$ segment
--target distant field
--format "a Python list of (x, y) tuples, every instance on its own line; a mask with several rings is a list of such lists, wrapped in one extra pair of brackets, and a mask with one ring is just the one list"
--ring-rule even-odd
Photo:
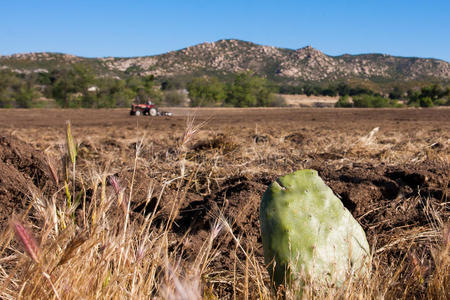
[(316, 96), (312, 95), (311, 96), (303, 95), (281, 95), (286, 101), (287, 105), (292, 106), (310, 106), (308, 107), (317, 106), (334, 106), (334, 104), (338, 101), (339, 97)]
[[(173, 113), (172, 117), (129, 116), (128, 109), (88, 109), (68, 110), (58, 109), (0, 110), (0, 228), (6, 228), (11, 215), (23, 213), (25, 222), (33, 224), (33, 232), (42, 243), (39, 264), (20, 254), (25, 251), (7, 232), (0, 236), (0, 285), (0, 298), (19, 298), (21, 294), (37, 299), (54, 299), (55, 292), (69, 298), (161, 298), (166, 299), (171, 295), (210, 299), (275, 298), (264, 263), (259, 226), (259, 204), (267, 185), (281, 175), (303, 168), (315, 168), (364, 228), (373, 251), (373, 272), (361, 282), (349, 282), (343, 287), (307, 292), (320, 298), (371, 299), (424, 298), (445, 299), (449, 273), (448, 240), (450, 209), (448, 200), (450, 147), (450, 109), (348, 109), (314, 108), (162, 108)], [(78, 152), (75, 175), (66, 148), (66, 120), (70, 120)], [(335, 98), (311, 97), (292, 97), (295, 103), (333, 102)], [(74, 190), (70, 206), (66, 195)], [(52, 274), (47, 278), (42, 276), (42, 270)]]
[(249, 127), (262, 127), (271, 126), (275, 123), (279, 126), (284, 126), (279, 123), (286, 123), (285, 130), (293, 130), (300, 126), (339, 126), (335, 129), (347, 129), (355, 126), (354, 130), (360, 128), (366, 130), (374, 126), (379, 126), (392, 129), (397, 128), (410, 128), (413, 123), (415, 128), (421, 124), (424, 128), (435, 127), (440, 128), (449, 124), (450, 108), (422, 109), (407, 108), (403, 109), (372, 109), (346, 108), (342, 109), (328, 108), (196, 108), (185, 108), (181, 107), (167, 108), (162, 107), (161, 110), (173, 112), (173, 117), (159, 117), (153, 118), (146, 116), (137, 117), (129, 115), (129, 109), (125, 108), (117, 109), (0, 109), (0, 128), (35, 128), (48, 127), (48, 130), (60, 130), (67, 120), (71, 120), (75, 127), (111, 127), (124, 130), (123, 126), (153, 126), (158, 129), (160, 134), (169, 129), (175, 124), (177, 128), (185, 128), (186, 117), (193, 117), (199, 122), (208, 121), (203, 128), (222, 129), (228, 125), (238, 129), (242, 126)]

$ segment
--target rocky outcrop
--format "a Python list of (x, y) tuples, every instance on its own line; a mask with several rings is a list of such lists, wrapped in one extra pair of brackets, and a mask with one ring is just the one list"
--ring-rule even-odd
[(80, 62), (95, 64), (95, 70), (103, 75), (113, 74), (119, 76), (125, 72), (168, 77), (173, 76), (196, 74), (216, 74), (220, 75), (251, 70), (262, 76), (273, 78), (309, 81), (334, 80), (343, 80), (352, 78), (369, 79), (376, 78), (386, 80), (405, 81), (425, 79), (432, 79), (444, 82), (450, 80), (450, 63), (442, 60), (434, 59), (398, 57), (382, 54), (374, 54), (329, 56), (309, 46), (296, 50), (258, 45), (253, 43), (237, 40), (221, 40), (213, 43), (204, 43), (159, 55), (127, 58), (83, 58), (65, 54), (43, 53), (20, 54), (0, 57), (0, 68), (9, 68), (15, 71), (29, 72), (38, 69), (49, 70), (58, 66)]

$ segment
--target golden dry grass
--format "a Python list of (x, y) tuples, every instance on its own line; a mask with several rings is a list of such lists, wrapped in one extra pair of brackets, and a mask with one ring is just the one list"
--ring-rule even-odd
[[(79, 128), (72, 122), (72, 129), (78, 151), (75, 170), (70, 161), (62, 181), (54, 180), (59, 192), (44, 198), (36, 196), (30, 202), (31, 213), (18, 215), (0, 237), (0, 293), (2, 299), (200, 299), (270, 299), (280, 297), (295, 298), (298, 291), (293, 288), (277, 293), (273, 290), (256, 243), (250, 243), (242, 232), (236, 231), (236, 222), (226, 214), (227, 207), (219, 207), (208, 212), (213, 220), (206, 235), (195, 246), (195, 253), (187, 254), (193, 243), (189, 229), (180, 235), (178, 221), (192, 194), (206, 197), (224, 186), (227, 179), (236, 177), (253, 179), (264, 174), (271, 178), (302, 168), (322, 164), (333, 170), (360, 164), (367, 166), (431, 163), (443, 166), (448, 172), (449, 160), (449, 131), (419, 125), (402, 131), (384, 127), (373, 131), (355, 126), (347, 131), (310, 126), (293, 129), (271, 124), (244, 127), (239, 132), (231, 126), (209, 129), (207, 123), (189, 118), (183, 127), (170, 132), (152, 132), (144, 128)], [(362, 278), (349, 277), (342, 287), (317, 288), (313, 283), (306, 286), (303, 294), (305, 298), (328, 299), (409, 299), (413, 298), (448, 299), (450, 234), (447, 194), (448, 174), (441, 191), (445, 197), (438, 205), (427, 200), (429, 195), (417, 195), (415, 199), (399, 199), (406, 203), (410, 201), (424, 201), (423, 210), (427, 221), (419, 225), (405, 224), (405, 230), (384, 231), (372, 237), (372, 271)], [(31, 143), (54, 159), (68, 156), (63, 128), (51, 129), (37, 139), (32, 137), (41, 129), (29, 129), (10, 132)], [(226, 247), (233, 262), (225, 268), (216, 268)], [(153, 206), (148, 214), (137, 214), (132, 208), (143, 203)], [(377, 228), (383, 220), (374, 218), (364, 226)], [(322, 158), (324, 154), (336, 156), (329, 159)], [(368, 208), (366, 215), (374, 213)]]

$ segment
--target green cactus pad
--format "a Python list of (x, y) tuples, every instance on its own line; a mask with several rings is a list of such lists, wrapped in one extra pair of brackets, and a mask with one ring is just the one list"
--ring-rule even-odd
[(316, 170), (301, 170), (279, 178), (268, 187), (263, 196), (260, 209), (261, 230), (265, 261), (268, 266), (269, 272), (276, 285), (283, 283), (291, 284), (292, 280), (305, 279), (340, 285), (351, 271), (364, 271), (369, 253), (369, 246), (363, 229), (319, 176)]

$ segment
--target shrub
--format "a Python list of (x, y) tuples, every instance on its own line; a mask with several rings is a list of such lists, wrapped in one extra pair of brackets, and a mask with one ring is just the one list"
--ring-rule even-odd
[(272, 107), (283, 107), (287, 106), (287, 105), (286, 101), (284, 97), (280, 95), (274, 95), (269, 101), (267, 106)]
[(164, 101), (166, 105), (171, 106), (183, 106), (185, 103), (186, 99), (185, 95), (181, 92), (174, 90), (169, 90), (171, 91), (166, 91), (164, 94)]
[(338, 101), (335, 103), (335, 107), (344, 107), (346, 108), (351, 107), (353, 106), (349, 99), (349, 96), (347, 95), (343, 96), (340, 96)]
[(372, 95), (365, 94), (363, 95), (354, 96), (353, 99), (353, 105), (354, 107), (367, 108), (377, 108), (390, 107), (394, 107), (396, 103), (397, 102), (394, 102), (389, 99), (376, 95)]
[(372, 107), (379, 108), (386, 107), (390, 107), (392, 106), (389, 100), (389, 99), (377, 96), (373, 97), (372, 96), (371, 103)]
[(354, 108), (355, 107), (365, 108), (372, 107), (371, 101), (371, 97), (368, 95), (360, 95), (362, 96), (357, 96), (353, 97)]
[(433, 102), (431, 98), (429, 97), (424, 97), (420, 99), (420, 103), (419, 101), (421, 107), (431, 107), (433, 106)]
[(450, 105), (450, 98), (446, 99), (443, 98), (439, 99), (435, 101), (434, 100), (434, 105), (441, 106), (446, 106)]

